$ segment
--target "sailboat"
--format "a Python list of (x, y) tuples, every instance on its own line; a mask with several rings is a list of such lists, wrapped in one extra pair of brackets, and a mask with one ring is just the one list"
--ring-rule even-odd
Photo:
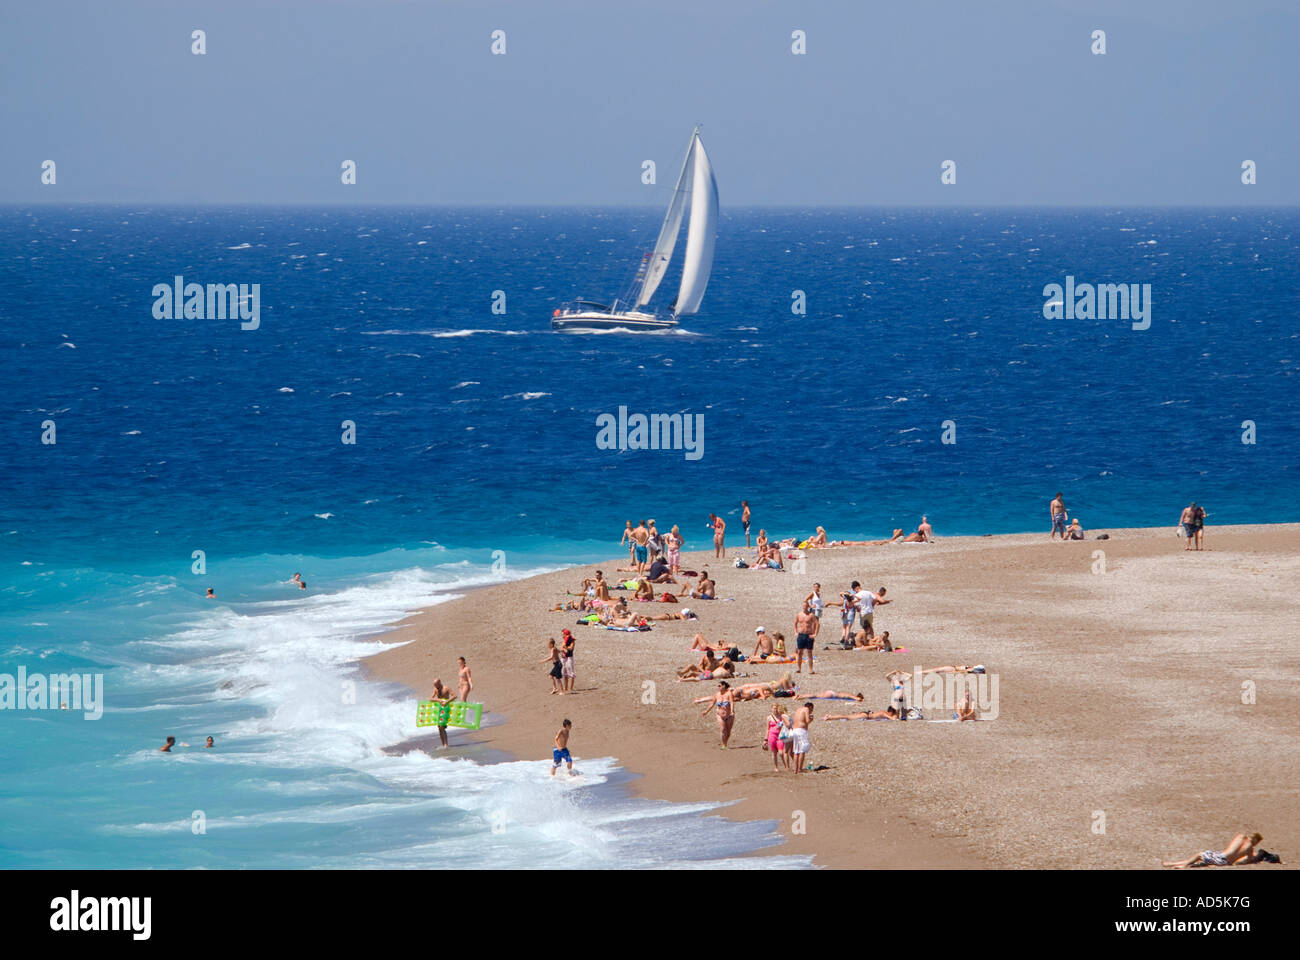
[[(609, 305), (587, 300), (575, 300), (554, 311), (551, 323), (553, 331), (586, 332), (616, 330), (638, 332), (669, 330), (678, 326), (678, 317), (696, 313), (702, 301), (711, 271), (718, 214), (718, 191), (711, 164), (696, 126), (691, 136), (678, 180), (654, 249), (644, 257), (626, 295)], [(670, 305), (667, 317), (647, 308), (670, 264), (683, 218), (689, 207), (689, 220), (681, 281), (677, 296)]]

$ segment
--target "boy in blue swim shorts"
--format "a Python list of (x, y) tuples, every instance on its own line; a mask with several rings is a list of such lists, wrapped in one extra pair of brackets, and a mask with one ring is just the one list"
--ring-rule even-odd
[(567, 744), (571, 729), (571, 721), (566, 718), (554, 738), (555, 748), (553, 752), (553, 765), (550, 775), (554, 776), (561, 763), (567, 763), (567, 771), (572, 776), (572, 759)]

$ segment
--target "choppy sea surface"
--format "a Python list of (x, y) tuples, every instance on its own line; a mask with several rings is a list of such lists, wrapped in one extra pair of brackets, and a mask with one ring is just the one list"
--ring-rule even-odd
[[(455, 855), (488, 867), (803, 865), (781, 854), (774, 823), (720, 825), (709, 807), (629, 799), (614, 758), (584, 759), (580, 785), (550, 783), (547, 741), (533, 758), (386, 752), (418, 735), (408, 692), (361, 679), (357, 658), (382, 647), (384, 626), (469, 587), (613, 555), (626, 519), (679, 523), (691, 549), (707, 546), (709, 512), (737, 521), (742, 497), (768, 532), (876, 538), (927, 516), (941, 536), (1037, 530), (1057, 489), (1087, 528), (1173, 525), (1188, 499), (1204, 503), (1214, 524), (1300, 520), (1296, 407), (1300, 355), (1298, 210), (744, 210), (723, 212), (713, 277), (701, 312), (666, 335), (565, 335), (549, 331), (551, 311), (574, 296), (610, 300), (625, 289), (658, 227), (661, 210), (9, 208), (0, 222), (0, 361), (5, 442), (0, 448), (0, 674), (103, 673), (106, 709), (97, 721), (71, 711), (0, 710), (0, 867), (423, 866)], [(155, 319), (153, 287), (184, 282), (260, 284), (260, 327), (242, 331), (238, 319)], [(1151, 283), (1150, 329), (1117, 319), (1045, 319), (1045, 284)], [(626, 413), (703, 415), (703, 452), (599, 449), (596, 417)], [(167, 733), (196, 746), (165, 757), (156, 750)], [(732, 860), (768, 845), (770, 856)], [(310, 590), (287, 583), (300, 570)]]

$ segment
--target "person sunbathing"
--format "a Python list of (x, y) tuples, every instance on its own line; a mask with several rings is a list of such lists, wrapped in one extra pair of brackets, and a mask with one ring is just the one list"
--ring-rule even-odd
[(811, 699), (833, 699), (863, 701), (865, 698), (861, 692), (854, 693), (841, 692), (827, 689), (819, 693), (805, 694)]
[(717, 659), (709, 651), (699, 664), (691, 664), (678, 671), (678, 682), (695, 682), (713, 679), (728, 679), (734, 676), (734, 665), (729, 658)]
[(694, 638), (693, 643), (690, 649), (693, 651), (703, 651), (724, 652), (731, 649), (731, 645), (726, 643), (715, 645), (709, 644), (701, 633), (697, 633)]
[(772, 638), (761, 627), (756, 629), (757, 641), (751, 659), (760, 659), (770, 657), (776, 655), (775, 644)]
[(638, 580), (636, 591), (634, 595), (634, 600), (644, 602), (653, 601), (655, 596), (653, 588), (646, 579), (642, 578)]
[(650, 615), (643, 615), (640, 619), (652, 621), (683, 620), (695, 620), (699, 618), (693, 611), (688, 608), (683, 607), (681, 611), (668, 612)]
[[(983, 665), (970, 666), (964, 665), (946, 665), (920, 670), (920, 674), (939, 673), (982, 673), (986, 671)], [(904, 670), (896, 669), (888, 672), (884, 675), (887, 679), (906, 678), (914, 674)]]
[(795, 688), (791, 674), (787, 672), (779, 680), (770, 682), (757, 682), (741, 685), (735, 689), (737, 698), (745, 700), (764, 699), (775, 697), (789, 697), (794, 696)]
[(829, 720), (898, 720), (898, 710), (892, 706), (884, 710), (877, 710), (844, 714), (830, 714), (824, 719)]
[(1250, 835), (1238, 834), (1222, 852), (1208, 850), (1180, 861), (1164, 861), (1161, 866), (1179, 869), (1206, 866), (1225, 866), (1249, 864), (1259, 862), (1264, 859), (1262, 850), (1257, 853), (1255, 848), (1262, 840), (1262, 835), (1257, 832)]

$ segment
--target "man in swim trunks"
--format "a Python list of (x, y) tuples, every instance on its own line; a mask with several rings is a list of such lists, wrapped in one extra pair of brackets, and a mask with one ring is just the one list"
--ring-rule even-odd
[(795, 711), (792, 720), (792, 740), (796, 775), (802, 771), (806, 755), (810, 749), (810, 742), (809, 727), (814, 718), (814, 706), (810, 701), (806, 701), (802, 706)]
[(763, 658), (775, 655), (775, 647), (772, 639), (767, 633), (764, 628), (760, 626), (755, 631), (757, 639), (756, 646), (751, 658)]
[(900, 718), (895, 707), (892, 706), (885, 710), (868, 711), (845, 714), (833, 714), (827, 715), (826, 720), (896, 720)]
[(554, 776), (556, 771), (562, 762), (567, 763), (567, 771), (569, 775), (573, 776), (572, 759), (567, 746), (572, 724), (570, 720), (566, 718), (554, 739), (555, 747), (553, 751), (553, 764), (550, 776)]
[(819, 628), (819, 619), (812, 613), (809, 602), (805, 600), (795, 621), (796, 641), (796, 673), (801, 673), (803, 659), (806, 652), (810, 669), (809, 674), (815, 674), (813, 659), (813, 652), (814, 644)]
[[(447, 686), (443, 684), (440, 678), (435, 677), (429, 700), (446, 705), (452, 703), (457, 697)], [(442, 749), (449, 746), (445, 725), (438, 725), (438, 729)]]
[(1058, 531), (1064, 540), (1068, 514), (1063, 499), (1063, 493), (1058, 491), (1049, 505), (1049, 510), (1052, 525), (1049, 539), (1054, 539)]
[(643, 521), (639, 522), (637, 527), (632, 532), (632, 538), (634, 542), (633, 552), (638, 574), (642, 574), (649, 557), (649, 543), (650, 535)]
[(747, 500), (742, 500), (742, 516), (741, 520), (746, 539), (746, 547), (750, 548), (750, 508)]
[(710, 600), (715, 599), (716, 589), (716, 584), (710, 578), (707, 570), (702, 570), (700, 576), (697, 589), (699, 599), (706, 599)]
[(1187, 551), (1193, 548), (1195, 540), (1195, 515), (1196, 505), (1194, 501), (1189, 506), (1185, 507), (1181, 513), (1179, 522), (1182, 528), (1186, 543), (1184, 549)]
[(724, 545), (726, 524), (722, 519), (714, 514), (710, 514), (710, 520), (714, 533), (715, 558), (722, 558), (725, 554)]

